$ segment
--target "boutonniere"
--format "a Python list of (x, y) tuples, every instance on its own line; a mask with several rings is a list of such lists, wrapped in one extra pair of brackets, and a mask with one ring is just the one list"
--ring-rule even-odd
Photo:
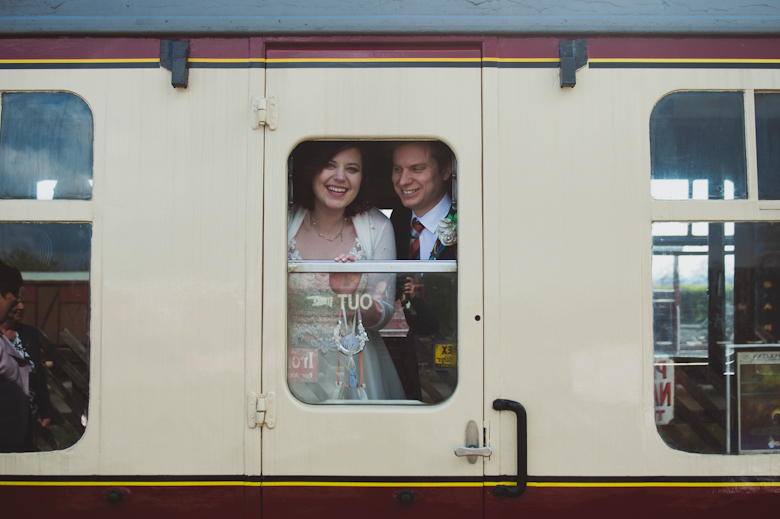
[(439, 221), (435, 233), (442, 245), (446, 247), (454, 245), (457, 240), (457, 213), (453, 214), (449, 214), (446, 218)]

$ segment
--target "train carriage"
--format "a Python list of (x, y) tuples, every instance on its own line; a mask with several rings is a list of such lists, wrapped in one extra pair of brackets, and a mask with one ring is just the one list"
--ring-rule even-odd
[[(769, 511), (780, 493), (780, 339), (776, 339), (780, 202), (780, 19), (774, 5), (738, 7), (732, 2), (600, 6), (574, 1), (559, 5), (455, 2), (385, 5), (356, 2), (209, 6), (207, 2), (105, 4), (82, 0), (41, 12), (43, 4), (0, 4), (0, 255), (8, 263), (18, 260), (29, 292), (54, 285), (61, 300), (40, 297), (25, 319), (45, 332), (62, 437), (40, 442), (42, 452), (0, 454), (0, 493), (13, 512), (64, 516), (315, 517), (369, 514), (378, 517), (564, 517), (573, 513), (724, 517)], [(451, 194), (457, 205), (457, 261), (359, 261), (345, 267), (288, 260), (287, 216), (298, 145), (324, 141), (355, 141), (374, 151), (376, 206), (389, 212), (394, 206), (387, 149), (401, 142), (438, 140), (450, 147), (456, 172)], [(311, 405), (291, 389), (290, 379), (309, 374), (293, 353), (289, 323), (300, 297), (289, 289), (296, 276), (340, 270), (448, 280), (451, 336), (422, 344), (417, 356), (425, 396), (420, 400), (363, 401), (353, 405)], [(400, 317), (382, 332), (391, 354), (407, 332)], [(53, 325), (54, 311), (77, 316)]]

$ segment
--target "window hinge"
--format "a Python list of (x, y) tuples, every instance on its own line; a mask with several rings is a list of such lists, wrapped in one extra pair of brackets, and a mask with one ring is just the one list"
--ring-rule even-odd
[(270, 429), (274, 428), (275, 424), (275, 415), (276, 411), (275, 398), (275, 392), (269, 392), (259, 396), (253, 392), (249, 392), (247, 399), (247, 418), (249, 428), (254, 428), (260, 425), (265, 425)]
[(251, 124), (253, 129), (258, 129), (263, 125), (267, 126), (269, 130), (276, 130), (278, 122), (278, 100), (274, 95), (267, 98), (260, 96), (253, 96), (251, 102)]

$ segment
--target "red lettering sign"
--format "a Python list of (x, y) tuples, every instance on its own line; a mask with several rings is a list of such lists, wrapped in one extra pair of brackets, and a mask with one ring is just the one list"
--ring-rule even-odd
[(292, 383), (297, 382), (316, 382), (318, 378), (318, 370), (317, 366), (318, 356), (318, 350), (309, 348), (290, 348), (288, 351), (288, 381)]

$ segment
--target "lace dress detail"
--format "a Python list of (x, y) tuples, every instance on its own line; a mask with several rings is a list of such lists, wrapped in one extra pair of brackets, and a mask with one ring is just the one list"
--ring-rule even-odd
[(294, 237), (290, 242), (288, 248), (288, 261), (304, 260), (297, 249), (297, 243)]
[[(338, 345), (333, 337), (334, 328), (338, 322), (339, 298), (330, 288), (329, 274), (303, 273), (289, 275), (288, 286), (288, 294), (289, 316), (294, 317), (289, 324), (292, 346), (299, 348), (314, 348), (324, 353), (328, 351), (337, 351)], [(288, 251), (288, 261), (303, 260), (297, 248), (296, 241), (292, 238)], [(357, 237), (350, 253), (359, 259), (367, 259)], [(356, 294), (366, 293), (367, 276), (363, 274)], [(349, 312), (350, 325), (355, 312)], [(352, 301), (354, 306), (356, 302), (353, 296)]]
[[(297, 241), (292, 237), (288, 246), (288, 261), (302, 261), (303, 259), (297, 249)], [(362, 260), (367, 259), (366, 255), (360, 243), (358, 238), (356, 236), (355, 242), (349, 254), (354, 255), (358, 260)]]
[[(378, 330), (388, 322), (393, 311), (395, 283), (394, 276), (387, 274), (363, 274), (354, 294), (343, 296), (346, 314), (346, 323), (342, 323), (342, 333), (336, 333), (341, 299), (330, 287), (330, 275), (315, 273), (289, 273), (288, 278), (288, 383), (291, 391), (300, 400), (307, 403), (336, 403), (348, 400), (366, 399), (371, 400), (404, 399), (405, 395), (393, 362)], [(354, 357), (354, 364), (360, 366), (364, 389), (353, 387), (344, 388), (350, 379), (348, 368), (349, 356), (339, 352), (337, 340), (351, 331), (358, 306), (368, 296), (383, 308), (382, 318), (373, 328), (366, 326), (368, 341), (359, 357)], [(368, 214), (355, 217), (370, 221), (373, 258), (369, 257), (359, 235), (349, 252), (359, 260), (374, 259), (395, 259), (395, 245), (392, 227), (386, 217), (377, 210), (373, 210)], [(296, 239), (291, 237), (288, 244), (288, 261), (305, 260), (297, 248)], [(296, 233), (298, 229), (291, 229), (290, 234)]]

